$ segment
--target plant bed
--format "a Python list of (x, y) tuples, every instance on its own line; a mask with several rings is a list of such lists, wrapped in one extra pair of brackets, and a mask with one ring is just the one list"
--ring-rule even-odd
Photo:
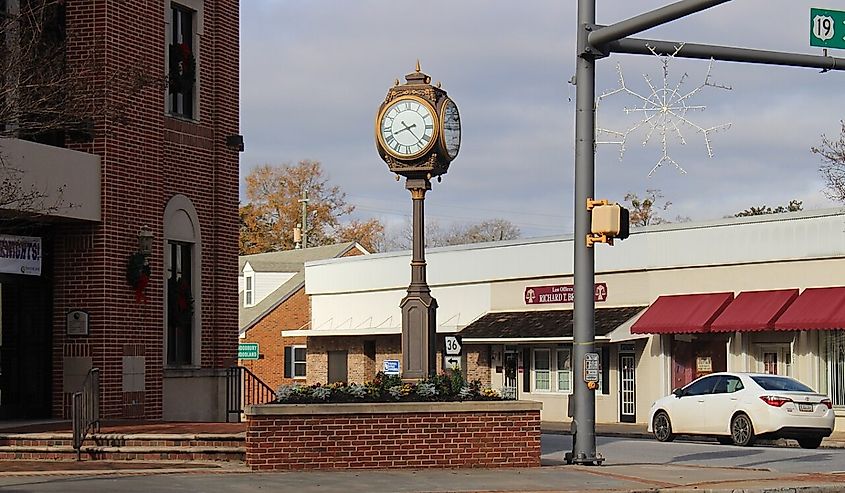
[(538, 401), (492, 401), (440, 402), (337, 403), (333, 404), (271, 404), (247, 407), (246, 464), (254, 470), (404, 468), (426, 468), (435, 467), (458, 468), (531, 467), (540, 466), (540, 410), (542, 406)]

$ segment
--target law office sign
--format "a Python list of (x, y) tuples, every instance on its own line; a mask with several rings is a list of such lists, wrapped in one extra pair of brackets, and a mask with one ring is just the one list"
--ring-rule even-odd
[[(530, 286), (525, 288), (524, 297), (525, 304), (573, 303), (574, 299), (574, 285), (553, 285), (549, 286)], [(608, 292), (606, 283), (595, 283), (594, 299), (597, 303), (606, 301)]]
[(42, 245), (41, 238), (36, 237), (5, 235), (0, 235), (0, 273), (5, 273), (29, 275), (37, 276), (41, 275), (42, 254)]

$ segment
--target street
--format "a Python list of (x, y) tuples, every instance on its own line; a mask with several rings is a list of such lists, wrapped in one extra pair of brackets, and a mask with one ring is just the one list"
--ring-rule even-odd
[(542, 438), (543, 467), (536, 469), (516, 469), (474, 470), (468, 469), (316, 471), (304, 472), (252, 473), (239, 466), (187, 473), (183, 471), (123, 471), (117, 474), (79, 474), (65, 473), (0, 476), (0, 492), (58, 492), (119, 491), (123, 493), (173, 492), (243, 492), (274, 491), (367, 493), (503, 491), (636, 491), (681, 488), (708, 488), (715, 491), (744, 488), (746, 492), (765, 487), (770, 492), (782, 487), (817, 486), (816, 491), (840, 491), (845, 485), (845, 464), (845, 449), (808, 449), (758, 446), (747, 448), (719, 445), (715, 442), (680, 440), (668, 444), (646, 439), (598, 437), (597, 449), (608, 459), (601, 467), (563, 465), (562, 454), (571, 448), (571, 436), (544, 434)]
[[(796, 447), (771, 447), (767, 446), (741, 447), (730, 445), (720, 445), (715, 440), (702, 438), (700, 441), (678, 440), (668, 443), (662, 443), (655, 440), (605, 437), (597, 437), (597, 452), (603, 455), (606, 459), (604, 466), (626, 466), (646, 464), (665, 464), (692, 466), (762, 469), (783, 473), (833, 473), (839, 471), (845, 472), (845, 449), (821, 449), (809, 450)], [(544, 464), (563, 464), (563, 453), (571, 449), (571, 436), (544, 434), (542, 438), (542, 456)]]

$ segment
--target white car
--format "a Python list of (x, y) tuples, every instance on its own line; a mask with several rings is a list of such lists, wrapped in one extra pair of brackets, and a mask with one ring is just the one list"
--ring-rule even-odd
[(653, 404), (650, 412), (648, 429), (660, 441), (671, 441), (678, 434), (704, 435), (716, 437), (721, 444), (752, 445), (756, 438), (787, 438), (796, 439), (802, 448), (818, 448), (823, 438), (832, 434), (835, 418), (830, 399), (793, 378), (769, 374), (720, 372), (704, 376), (658, 400)]

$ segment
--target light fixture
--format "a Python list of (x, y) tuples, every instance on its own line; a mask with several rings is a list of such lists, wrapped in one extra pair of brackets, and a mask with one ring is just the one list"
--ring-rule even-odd
[(138, 251), (145, 256), (151, 255), (152, 251), (152, 246), (154, 237), (153, 233), (148, 230), (144, 225), (138, 233)]

